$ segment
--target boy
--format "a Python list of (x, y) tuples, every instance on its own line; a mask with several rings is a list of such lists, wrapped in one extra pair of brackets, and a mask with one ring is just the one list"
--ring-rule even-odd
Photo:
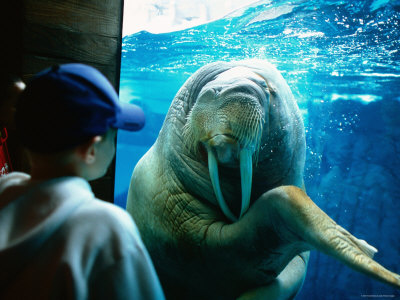
[(80, 64), (66, 64), (48, 69), (36, 75), (27, 86), (18, 101), (16, 115), (16, 128), (22, 142), (31, 156), (31, 175), (15, 172), (0, 178), (0, 299), (165, 299), (152, 263), (130, 216), (120, 208), (95, 198), (87, 181), (98, 178), (104, 175), (115, 154), (115, 129), (138, 130), (144, 125), (144, 114), (137, 106), (119, 104), (117, 94), (104, 76), (94, 68)]

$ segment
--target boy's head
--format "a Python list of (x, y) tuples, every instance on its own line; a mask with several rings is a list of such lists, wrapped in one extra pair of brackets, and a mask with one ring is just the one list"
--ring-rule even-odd
[[(55, 66), (39, 73), (29, 81), (17, 104), (16, 119), (16, 129), (22, 143), (29, 151), (38, 157), (57, 157), (64, 153), (81, 146), (98, 148), (109, 156), (114, 154), (114, 143), (115, 129), (123, 129), (133, 131), (140, 130), (144, 124), (144, 112), (136, 105), (119, 103), (118, 96), (109, 81), (96, 69), (86, 65), (73, 63)], [(112, 144), (104, 147), (104, 143), (111, 135)], [(102, 157), (108, 161), (107, 166), (112, 159)], [(88, 176), (91, 180), (99, 176)]]

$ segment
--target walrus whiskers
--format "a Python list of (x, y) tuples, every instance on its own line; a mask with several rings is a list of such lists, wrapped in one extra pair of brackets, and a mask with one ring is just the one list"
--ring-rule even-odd
[(254, 107), (254, 105), (248, 104), (246, 105), (250, 107), (245, 111), (250, 111), (251, 113), (249, 117), (245, 118), (246, 122), (245, 124), (239, 123), (231, 123), (232, 129), (234, 135), (238, 140), (242, 148), (247, 148), (249, 147), (254, 149), (253, 156), (253, 161), (256, 165), (258, 161), (258, 156), (260, 148), (262, 134), (265, 121), (263, 114), (259, 108)]

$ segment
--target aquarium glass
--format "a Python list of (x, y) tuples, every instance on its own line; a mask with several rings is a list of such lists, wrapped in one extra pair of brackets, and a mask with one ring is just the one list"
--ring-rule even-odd
[[(148, 26), (138, 17), (137, 31), (125, 33), (122, 42), (120, 93), (121, 101), (138, 104), (146, 114), (146, 124), (143, 130), (133, 133), (118, 131), (115, 182), (115, 204), (125, 207), (130, 178), (135, 165), (155, 141), (172, 100), (184, 81), (202, 65), (219, 60), (229, 61), (250, 58), (266, 59), (275, 65), (289, 84), (301, 110), (306, 128), (307, 148), (305, 183), (308, 195), (336, 221), (356, 236), (366, 240), (380, 251), (374, 256), (381, 264), (395, 272), (400, 273), (400, 1), (381, 0), (357, 1), (259, 1), (221, 15), (223, 6), (214, 9), (214, 19), (205, 19), (196, 5), (192, 10), (188, 0), (180, 14), (175, 14), (175, 21), (160, 18), (171, 8), (162, 1), (149, 1), (154, 19), (147, 18)], [(324, 254), (312, 252), (307, 276), (302, 290), (297, 299), (357, 299), (369, 297), (400, 298), (399, 292), (352, 270)], [(134, 22), (135, 16), (124, 11), (124, 33), (128, 22)]]

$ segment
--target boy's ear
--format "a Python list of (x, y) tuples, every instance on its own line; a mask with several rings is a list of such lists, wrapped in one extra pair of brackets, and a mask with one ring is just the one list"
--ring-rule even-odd
[(91, 138), (85, 143), (84, 143), (77, 147), (77, 150), (82, 159), (88, 164), (93, 164), (96, 160), (97, 148), (97, 144), (102, 140), (102, 136), (95, 136)]

